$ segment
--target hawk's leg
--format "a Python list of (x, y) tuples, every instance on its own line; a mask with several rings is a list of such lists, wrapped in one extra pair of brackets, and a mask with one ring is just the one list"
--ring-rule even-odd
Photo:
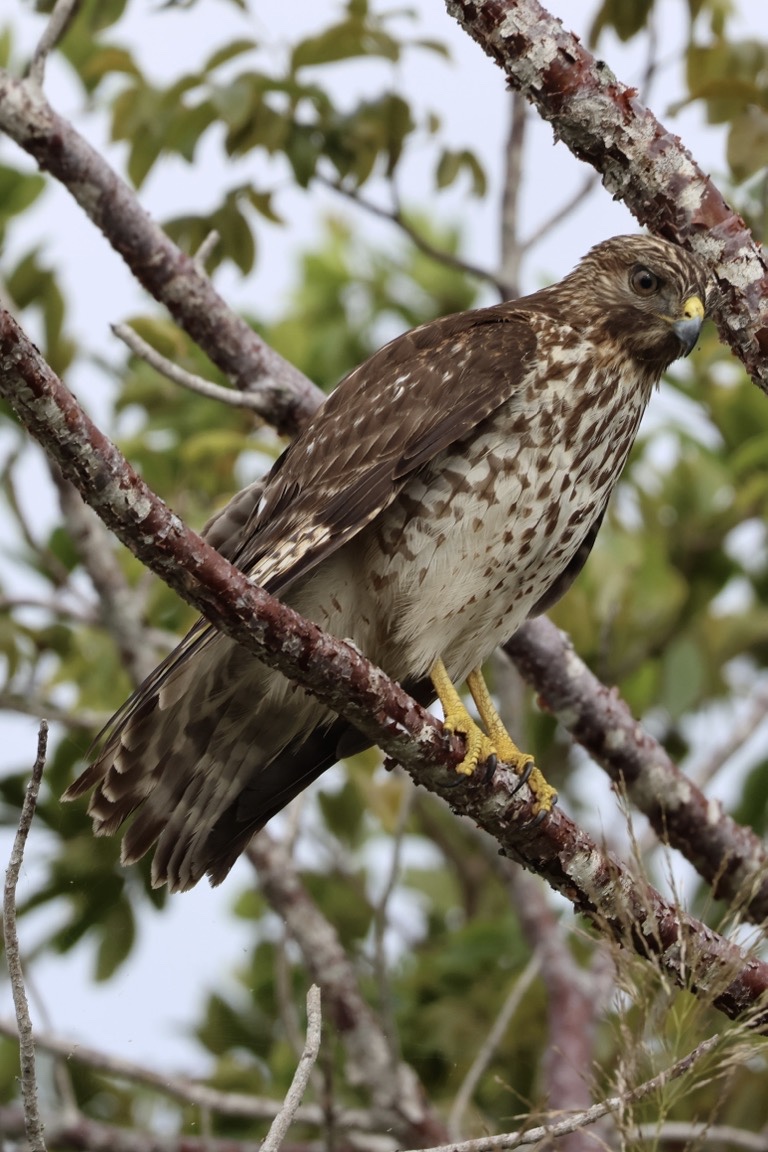
[(537, 815), (543, 815), (552, 809), (557, 800), (557, 791), (548, 784), (540, 770), (534, 764), (534, 759), (532, 755), (520, 751), (509, 735), (493, 703), (482, 673), (482, 669), (478, 666), (467, 676), (467, 685), (488, 733), (488, 737), (499, 760), (511, 766), (517, 774), (525, 778), (536, 799), (534, 810)]

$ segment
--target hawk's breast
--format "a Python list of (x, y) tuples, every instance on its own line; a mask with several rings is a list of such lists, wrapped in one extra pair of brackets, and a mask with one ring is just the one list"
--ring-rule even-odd
[(606, 503), (624, 464), (649, 397), (652, 382), (638, 377), (637, 367), (617, 358), (595, 372), (596, 359), (581, 342), (562, 340), (555, 361), (534, 366), (514, 396), (464, 440), (438, 456), (411, 478), (390, 507), (355, 542), (373, 603), (371, 610), (379, 625), (366, 650), (397, 679), (424, 675), (440, 656), (453, 679), (460, 680), (518, 628), (572, 558)]

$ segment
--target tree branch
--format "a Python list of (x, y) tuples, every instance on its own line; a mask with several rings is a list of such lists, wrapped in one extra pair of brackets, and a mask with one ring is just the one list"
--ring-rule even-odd
[(714, 270), (723, 301), (716, 317), (722, 339), (730, 345), (758, 386), (768, 392), (768, 262), (739, 215), (735, 214), (680, 141), (638, 99), (636, 89), (621, 83), (603, 62), (595, 59), (561, 23), (533, 0), (446, 0), (447, 10), (505, 72), (511, 86), (522, 92), (576, 157), (594, 166), (602, 175), (603, 184), (613, 197), (623, 201), (638, 221), (654, 233), (689, 247)]
[(393, 1059), (386, 1033), (362, 994), (354, 967), (334, 928), (323, 915), (305, 888), (284, 845), (263, 830), (250, 843), (246, 853), (259, 874), (260, 886), (271, 906), (279, 915), (298, 946), (311, 977), (322, 989), (326, 1015), (345, 1048), (348, 1079), (353, 1087), (364, 1087), (370, 1094), (374, 1113), (380, 1130), (392, 1130), (402, 1142), (417, 1142), (422, 1148), (446, 1138), (447, 1132), (437, 1113), (428, 1104), (424, 1091), (411, 1067)]
[[(178, 520), (133, 471), (114, 445), (96, 428), (6, 311), (0, 311), (0, 393), (104, 520), (134, 554), (222, 630), (261, 659), (313, 693), (404, 766), (415, 780), (446, 798), (455, 810), (470, 816), (496, 838), (506, 854), (540, 874), (605, 933), (649, 958), (653, 956), (676, 983), (696, 990), (730, 1017), (754, 1008), (768, 987), (768, 963), (746, 956), (730, 942), (676, 908), (604, 852), (557, 809), (540, 826), (531, 820), (531, 793), (505, 765), (500, 765), (491, 784), (477, 776), (458, 784), (453, 770), (464, 754), (464, 739), (446, 734), (440, 724), (352, 646), (332, 638), (257, 587)], [(752, 1026), (765, 1026), (758, 1013), (749, 1020)]]
[(604, 686), (577, 655), (569, 639), (544, 617), (527, 622), (503, 647), (546, 706), (578, 742), (600, 763), (618, 787), (625, 788), (632, 802), (646, 815), (660, 838), (680, 850), (712, 888), (715, 896), (738, 906), (756, 923), (768, 917), (768, 848), (752, 830), (740, 825), (724, 812), (719, 801), (709, 799), (677, 767), (660, 744), (642, 728), (616, 690)]
[(283, 1105), (273, 1121), (261, 1147), (261, 1152), (278, 1152), (300, 1105), (307, 1087), (311, 1071), (320, 1050), (322, 1020), (320, 988), (312, 984), (307, 995), (307, 1027), (305, 1044)]
[(499, 1152), (525, 1145), (538, 1144), (578, 1131), (607, 1115), (625, 1109), (628, 1104), (637, 1103), (657, 1092), (669, 1083), (685, 1075), (711, 1053), (723, 1039), (718, 1036), (714, 1036), (704, 1041), (680, 1060), (649, 1080), (626, 1093), (612, 1097), (555, 1123), (542, 1125), (520, 1131), (485, 1137), (429, 1149), (429, 1152)]
[(242, 391), (222, 386), (186, 370), (164, 356), (145, 341), (128, 325), (117, 323), (112, 325), (112, 331), (134, 354), (172, 382), (188, 390), (231, 407), (243, 408), (262, 414), (264, 408), (263, 397), (250, 391)]
[[(166, 1071), (160, 1072), (76, 1041), (47, 1032), (37, 1031), (35, 1041), (37, 1050), (92, 1069), (106, 1076), (142, 1086), (170, 1098), (222, 1116), (236, 1117), (259, 1121), (272, 1121), (282, 1106), (279, 1100), (249, 1094), (219, 1090), (182, 1075), (171, 1075)], [(334, 1118), (340, 1128), (367, 1131), (374, 1127), (370, 1112), (360, 1109), (340, 1109)], [(297, 1108), (295, 1119), (307, 1125), (322, 1127), (326, 1120), (323, 1109), (318, 1104), (308, 1104)], [(13, 1020), (0, 1017), (0, 1035), (16, 1039), (19, 1033)]]
[(5, 880), (3, 906), (3, 926), (5, 950), (17, 1023), (20, 1053), (21, 1085), (26, 1132), (31, 1152), (46, 1152), (44, 1128), (39, 1115), (35, 1062), (35, 1048), (16, 928), (16, 891), (27, 839), (34, 815), (47, 754), (48, 723), (41, 719), (38, 734), (37, 755), (26, 791)]

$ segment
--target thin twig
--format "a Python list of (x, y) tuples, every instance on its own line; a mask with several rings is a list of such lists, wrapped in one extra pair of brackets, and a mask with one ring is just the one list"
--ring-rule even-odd
[(27, 1136), (32, 1152), (47, 1152), (38, 1106), (35, 1066), (35, 1048), (22, 968), (16, 924), (16, 891), (27, 839), (34, 815), (47, 752), (48, 724), (43, 718), (39, 726), (36, 758), (27, 788), (6, 874), (3, 904), (3, 923), (5, 947), (18, 1030), (20, 1053), (21, 1084)]
[(514, 980), (507, 996), (489, 1032), (477, 1053), (456, 1095), (448, 1120), (449, 1131), (456, 1140), (460, 1139), (461, 1130), (464, 1114), (473, 1096), (478, 1083), (493, 1056), (520, 1004), (541, 968), (541, 954), (537, 950), (532, 955), (524, 970)]
[(414, 803), (415, 789), (407, 782), (402, 793), (401, 803), (391, 841), (390, 867), (381, 893), (374, 908), (373, 929), (374, 934), (373, 949), (373, 964), (378, 989), (379, 1009), (394, 1064), (401, 1059), (391, 983), (389, 977), (385, 946), (389, 903), (400, 876), (403, 839)]
[(201, 274), (205, 275), (205, 266), (209, 258), (219, 242), (220, 238), (220, 234), (216, 229), (212, 229), (206, 236), (200, 245), (194, 257), (195, 264)]
[(71, 536), (81, 562), (98, 597), (99, 617), (117, 646), (121, 661), (135, 686), (140, 684), (151, 671), (155, 663), (155, 655), (147, 642), (144, 626), (144, 598), (140, 589), (133, 588), (126, 578), (116, 556), (111, 535), (94, 511), (84, 502), (76, 488), (64, 478), (57, 466), (51, 462), (50, 471), (59, 493), (59, 501), (66, 528)]
[[(280, 1101), (249, 1094), (223, 1091), (181, 1076), (170, 1076), (167, 1071), (160, 1072), (117, 1056), (50, 1033), (38, 1032), (36, 1039), (37, 1049), (118, 1079), (143, 1086), (171, 1098), (223, 1116), (238, 1117), (253, 1120), (273, 1120), (282, 1106)], [(340, 1109), (335, 1116), (336, 1123), (345, 1130), (371, 1131), (376, 1129), (375, 1121), (370, 1111), (363, 1109)], [(323, 1110), (316, 1105), (308, 1104), (297, 1110), (296, 1119), (308, 1125), (321, 1126), (326, 1122)], [(0, 1017), (0, 1034), (14, 1039), (18, 1033), (14, 1020)]]
[(68, 28), (80, 5), (80, 0), (57, 0), (43, 33), (35, 49), (32, 60), (27, 71), (27, 77), (37, 88), (42, 88), (46, 64), (48, 55), (59, 42)]
[(53, 616), (78, 624), (83, 624), (92, 626), (98, 623), (98, 613), (94, 607), (84, 607), (80, 609), (62, 602), (60, 592), (55, 599), (22, 595), (16, 596), (0, 596), (0, 613), (5, 612), (13, 613), (19, 610), (30, 609), (41, 610)]
[(623, 1095), (616, 1095), (555, 1124), (538, 1126), (534, 1128), (461, 1142), (432, 1147), (428, 1152), (500, 1152), (500, 1150), (532, 1144), (569, 1134), (631, 1103), (637, 1103), (687, 1073), (722, 1041), (722, 1036), (716, 1035), (704, 1041), (684, 1057), (652, 1078)]
[(105, 711), (79, 709), (75, 712), (70, 708), (59, 705), (48, 699), (27, 692), (15, 691), (0, 691), (0, 711), (13, 712), (23, 715), (38, 717), (44, 712), (50, 721), (63, 724), (71, 729), (101, 729), (109, 718), (109, 713)]
[(510, 125), (505, 148), (505, 167), (501, 205), (501, 262), (498, 276), (502, 289), (502, 299), (514, 298), (520, 295), (520, 270), (522, 250), (519, 240), (519, 199), (521, 186), (527, 118), (527, 104), (520, 92), (514, 91), (511, 95)]
[(527, 253), (545, 238), (550, 235), (551, 231), (571, 216), (574, 211), (599, 183), (599, 174), (593, 171), (585, 179), (569, 199), (539, 225), (525, 240), (520, 242), (521, 253)]
[(117, 323), (111, 326), (114, 334), (128, 346), (133, 353), (171, 381), (188, 390), (233, 407), (244, 408), (263, 414), (264, 408), (264, 398), (256, 393), (243, 392), (220, 385), (189, 372), (166, 358), (146, 342), (132, 329), (126, 325)]
[(721, 770), (750, 740), (768, 717), (768, 684), (760, 684), (748, 700), (747, 709), (742, 717), (736, 721), (723, 742), (716, 745), (702, 761), (685, 766), (686, 773), (694, 779), (700, 788), (706, 787)]
[(261, 1152), (277, 1152), (292, 1122), (305, 1092), (311, 1071), (319, 1053), (321, 1037), (321, 995), (319, 987), (313, 984), (307, 994), (307, 1028), (304, 1048), (282, 1108), (272, 1123), (261, 1147)]
[(488, 269), (465, 260), (434, 245), (410, 223), (400, 207), (386, 208), (364, 197), (356, 189), (350, 189), (317, 173), (314, 178), (322, 185), (355, 204), (369, 214), (393, 223), (424, 254), (445, 266), (488, 283), (503, 297), (503, 286), (496, 275)]

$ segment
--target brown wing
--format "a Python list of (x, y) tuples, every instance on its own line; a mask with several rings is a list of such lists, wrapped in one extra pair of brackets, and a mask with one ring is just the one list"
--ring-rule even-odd
[[(392, 501), (410, 474), (447, 446), (467, 436), (475, 426), (513, 395), (535, 364), (536, 340), (522, 308), (505, 304), (438, 320), (393, 340), (342, 381), (304, 432), (285, 451), (264, 481), (250, 485), (208, 523), (204, 535), (230, 560), (275, 595), (356, 534)], [(201, 617), (174, 651), (157, 667), (114, 716), (95, 742), (106, 750), (129, 721), (136, 721), (156, 707), (159, 691), (182, 665), (217, 637), (217, 630)], [(103, 773), (99, 760), (68, 789), (66, 799), (73, 799), (97, 783)], [(488, 325), (497, 327), (489, 339)]]
[(536, 341), (523, 309), (507, 304), (438, 320), (395, 339), (347, 377), (330, 396), (305, 432), (289, 446), (266, 480), (264, 494), (231, 559), (270, 592), (278, 593), (355, 535), (391, 502), (411, 474), (441, 451), (461, 439), (517, 391), (535, 365)]

